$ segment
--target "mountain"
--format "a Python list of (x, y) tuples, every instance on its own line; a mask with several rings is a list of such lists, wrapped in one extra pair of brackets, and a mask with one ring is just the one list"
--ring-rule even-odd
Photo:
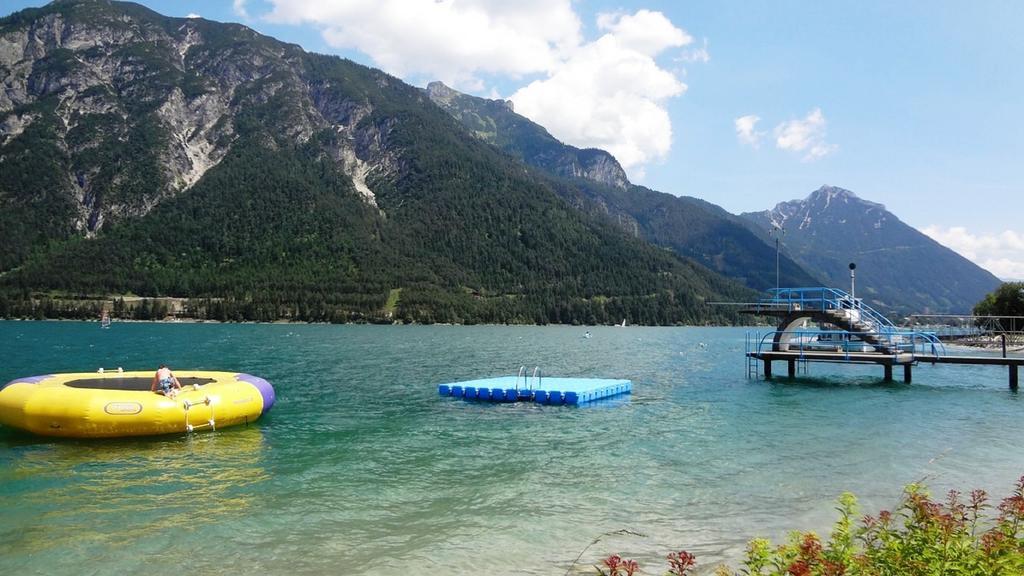
[(848, 289), (850, 284), (848, 263), (856, 263), (856, 291), (882, 312), (917, 313), (967, 313), (989, 292), (1002, 283), (995, 276), (901, 221), (882, 205), (859, 198), (850, 190), (824, 185), (804, 199), (780, 203), (773, 210), (741, 215), (763, 231), (779, 225), (785, 229), (783, 240), (786, 250), (805, 266), (820, 272), (830, 286)]
[[(756, 290), (762, 290), (776, 286), (776, 251), (773, 242), (762, 232), (750, 228), (745, 221), (715, 205), (695, 198), (674, 196), (631, 184), (622, 168), (612, 155), (600, 149), (580, 149), (560, 142), (539, 125), (514, 112), (514, 105), (510, 101), (486, 99), (463, 94), (438, 82), (433, 82), (424, 90), (430, 99), (462, 123), (473, 135), (532, 166), (565, 180), (558, 190), (572, 204), (595, 215), (604, 215), (621, 227), (647, 241), (673, 250)], [(783, 253), (779, 261), (779, 273), (782, 285), (815, 285), (820, 282)]]
[(0, 20), (0, 233), (6, 240), (0, 259), (0, 314), (23, 315), (48, 297), (85, 298), (127, 293), (188, 298), (191, 314), (224, 318), (449, 322), (620, 322), (660, 324), (732, 321), (734, 314), (705, 302), (750, 298), (747, 289), (694, 263), (635, 238), (607, 219), (567, 202), (564, 181), (526, 166), (475, 137), (418, 90), (382, 72), (334, 57), (312, 54), (234, 24), (166, 17), (132, 3), (72, 0), (18, 12)]
[(436, 80), (428, 85), (425, 92), (431, 100), (457, 119), (476, 137), (518, 157), (526, 163), (557, 175), (570, 178), (581, 178), (625, 190), (630, 185), (625, 172), (611, 154), (599, 149), (581, 149), (564, 144), (549, 134), (545, 128), (514, 112), (514, 106), (511, 101), (486, 99), (463, 94)]

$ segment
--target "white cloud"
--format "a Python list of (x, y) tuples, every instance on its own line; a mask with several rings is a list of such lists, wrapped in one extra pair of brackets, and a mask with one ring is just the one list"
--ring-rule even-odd
[[(639, 10), (634, 13), (599, 14), (597, 21), (600, 38), (585, 42), (573, 0), (399, 0), (267, 0), (274, 7), (264, 18), (279, 23), (317, 25), (330, 46), (361, 51), (387, 72), (411, 81), (440, 80), (461, 90), (482, 94), (495, 91), (486, 79), (498, 76), (515, 81), (534, 80), (511, 95), (517, 111), (544, 126), (556, 137), (575, 146), (604, 148), (613, 154), (634, 178), (642, 174), (642, 165), (663, 158), (671, 148), (672, 128), (665, 101), (686, 92), (686, 85), (655, 61), (666, 50), (688, 46), (694, 39), (659, 12)], [(706, 61), (706, 55), (691, 54), (692, 61)], [(245, 8), (243, 0), (235, 0), (236, 10)]]
[(705, 36), (703, 39), (703, 45), (699, 47), (683, 50), (678, 59), (678, 61), (690, 63), (707, 63), (711, 61), (710, 53), (708, 49), (708, 40)]
[(825, 142), (826, 130), (826, 120), (820, 108), (815, 108), (803, 120), (792, 120), (780, 123), (774, 130), (776, 145), (779, 149), (801, 153), (803, 153), (802, 161), (811, 161), (819, 159), (837, 150), (839, 146)]
[[(682, 46), (692, 41), (691, 37), (671, 24), (662, 14), (642, 10), (633, 15), (601, 15), (598, 20), (599, 28), (608, 32), (595, 41), (581, 46), (550, 71), (547, 78), (535, 81), (515, 92), (511, 97), (517, 111), (544, 126), (555, 136), (575, 146), (602, 148), (612, 153), (634, 179), (643, 178), (642, 165), (664, 158), (671, 148), (672, 138), (671, 120), (665, 107), (666, 100), (684, 93), (687, 88), (675, 75), (659, 66), (654, 57), (668, 48)], [(652, 32), (649, 37), (642, 37), (643, 29)]]
[(734, 124), (738, 140), (743, 144), (749, 145), (755, 148), (759, 147), (761, 139), (765, 136), (765, 132), (760, 132), (755, 130), (756, 124), (760, 121), (760, 117), (755, 115), (747, 115), (735, 119)]
[(674, 26), (662, 13), (642, 9), (633, 14), (602, 13), (597, 16), (597, 28), (614, 36), (623, 48), (653, 57), (668, 48), (688, 45), (693, 41), (692, 37), (684, 31)]
[(233, 11), (239, 16), (244, 19), (248, 19), (251, 17), (248, 13), (245, 5), (247, 0), (233, 0)]
[(186, 18), (193, 19), (197, 18), (201, 18), (203, 17), (199, 14), (195, 13), (190, 13), (186, 15)]
[(998, 234), (973, 234), (964, 227), (957, 226), (946, 228), (935, 225), (922, 228), (922, 232), (955, 251), (1004, 280), (1024, 280), (1024, 235), (1008, 229)]
[(290, 24), (311, 23), (320, 27), (325, 41), (333, 47), (358, 50), (370, 56), (377, 65), (395, 76), (423, 75), (462, 88), (480, 86), (479, 74), (502, 74), (517, 78), (550, 70), (570, 50), (580, 42), (580, 22), (572, 8), (570, 0), (526, 0), (507, 2), (500, 0), (382, 0), (371, 2), (358, 0), (269, 0), (274, 9), (265, 17), (271, 21)]

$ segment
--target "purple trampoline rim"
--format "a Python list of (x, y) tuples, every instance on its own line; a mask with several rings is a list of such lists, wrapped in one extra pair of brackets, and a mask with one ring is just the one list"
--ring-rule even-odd
[(246, 382), (257, 388), (261, 394), (263, 401), (263, 407), (261, 411), (261, 415), (266, 413), (273, 407), (276, 397), (275, 392), (271, 384), (267, 380), (248, 374), (240, 373), (236, 375), (236, 380)]
[(53, 377), (53, 374), (47, 374), (43, 375), (33, 376), (27, 377), (17, 378), (8, 382), (0, 387), (0, 390), (2, 390), (8, 386), (18, 383), (37, 384), (42, 381)]

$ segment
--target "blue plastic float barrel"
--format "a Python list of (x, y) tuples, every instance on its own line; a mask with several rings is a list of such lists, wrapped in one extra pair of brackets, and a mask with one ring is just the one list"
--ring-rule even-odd
[(498, 402), (532, 401), (539, 404), (561, 405), (566, 404), (576, 406), (589, 402), (622, 394), (629, 394), (632, 390), (632, 383), (628, 380), (549, 378), (543, 381), (544, 387), (538, 380), (536, 389), (531, 390), (505, 387), (517, 380), (514, 376), (493, 378), (438, 385), (438, 395), (465, 399)]

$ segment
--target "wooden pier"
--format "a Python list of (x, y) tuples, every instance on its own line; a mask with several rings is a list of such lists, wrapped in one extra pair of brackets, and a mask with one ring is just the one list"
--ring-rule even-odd
[(1007, 366), (1009, 375), (1009, 386), (1011, 390), (1018, 390), (1018, 375), (1019, 367), (1024, 364), (1024, 358), (1020, 357), (971, 356), (944, 355), (940, 356), (930, 355), (918, 355), (916, 359), (919, 363), (976, 365)]
[(792, 378), (796, 376), (798, 362), (816, 362), (858, 364), (875, 364), (883, 367), (883, 377), (885, 381), (893, 381), (893, 366), (903, 366), (903, 382), (911, 384), (913, 366), (919, 364), (948, 364), (971, 365), (1004, 366), (1008, 367), (1009, 389), (1016, 391), (1019, 387), (1019, 367), (1024, 365), (1024, 357), (970, 356), (919, 354), (908, 353), (898, 354), (882, 354), (875, 352), (852, 353), (820, 351), (765, 351), (761, 352), (748, 352), (747, 356), (763, 362), (763, 374), (766, 379), (771, 379), (773, 375), (772, 363), (777, 361), (786, 363), (788, 376)]
[[(780, 318), (778, 329), (765, 335), (747, 339), (748, 376), (756, 374), (756, 361), (762, 362), (764, 378), (773, 378), (773, 361), (786, 362), (788, 377), (796, 377), (798, 365), (810, 362), (881, 365), (885, 381), (893, 381), (893, 367), (903, 367), (903, 381), (911, 384), (913, 366), (919, 364), (942, 364), (1007, 366), (1010, 390), (1017, 391), (1019, 366), (1024, 365), (1024, 357), (1007, 357), (1004, 339), (1002, 355), (965, 355), (947, 354), (944, 345), (935, 333), (896, 328), (888, 319), (849, 294), (835, 288), (782, 288), (768, 291), (773, 295), (740, 312)], [(836, 330), (805, 330), (808, 323), (834, 327)]]

